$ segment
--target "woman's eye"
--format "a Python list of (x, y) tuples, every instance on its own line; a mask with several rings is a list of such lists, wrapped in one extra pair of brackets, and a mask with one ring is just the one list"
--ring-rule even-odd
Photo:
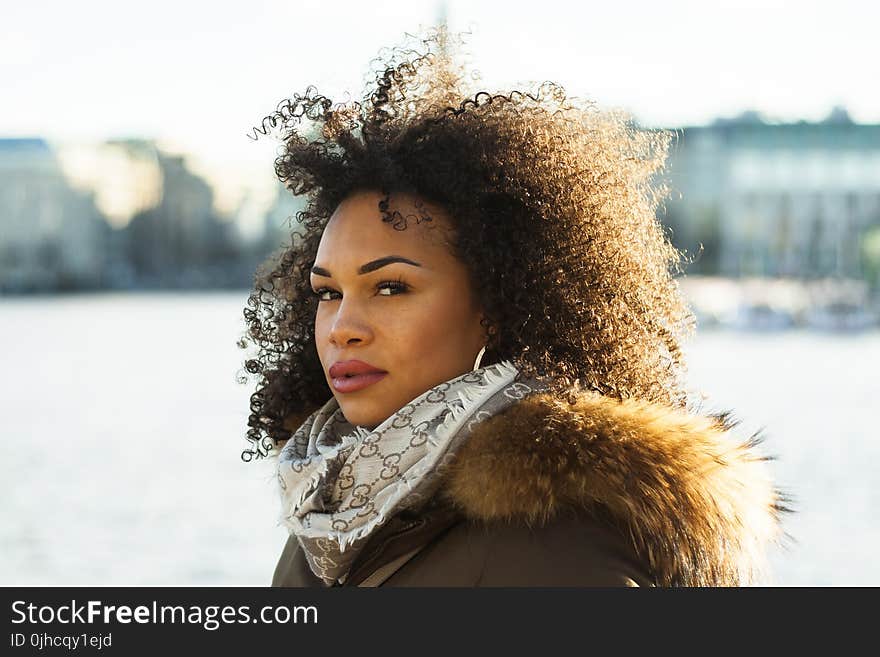
[(338, 294), (336, 291), (326, 288), (321, 288), (312, 292), (317, 296), (319, 301), (329, 301), (335, 298), (331, 295)]
[(378, 284), (378, 295), (389, 296), (399, 294), (405, 292), (408, 287), (406, 284), (400, 281), (384, 281)]

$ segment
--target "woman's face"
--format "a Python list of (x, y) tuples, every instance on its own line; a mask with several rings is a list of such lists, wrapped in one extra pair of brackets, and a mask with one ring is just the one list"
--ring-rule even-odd
[[(452, 223), (441, 208), (404, 193), (391, 196), (389, 209), (409, 218), (406, 229), (398, 230), (383, 220), (377, 204), (384, 197), (377, 191), (357, 191), (342, 202), (331, 217), (323, 233), (311, 274), (311, 284), (319, 299), (315, 322), (316, 345), (325, 377), (348, 422), (372, 428), (431, 387), (471, 370), (478, 352), (485, 343), (485, 330), (481, 325), (482, 313), (474, 296), (464, 265), (453, 256), (448, 245)], [(432, 220), (415, 223), (426, 209)]]

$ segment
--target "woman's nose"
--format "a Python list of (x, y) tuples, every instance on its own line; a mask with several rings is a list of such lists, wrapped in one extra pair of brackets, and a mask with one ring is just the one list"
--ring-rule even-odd
[(372, 332), (367, 321), (352, 304), (346, 304), (344, 300), (338, 307), (338, 311), (332, 322), (328, 336), (329, 342), (335, 346), (340, 347), (346, 346), (351, 344), (366, 343), (372, 339)]

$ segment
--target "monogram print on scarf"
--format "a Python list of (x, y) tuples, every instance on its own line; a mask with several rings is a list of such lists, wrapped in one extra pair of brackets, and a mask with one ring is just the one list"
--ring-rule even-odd
[(351, 494), (351, 501), (348, 508), (360, 508), (367, 502), (369, 493), (371, 492), (371, 486), (367, 484), (360, 484), (354, 488)]
[(446, 397), (446, 392), (449, 388), (450, 384), (444, 382), (433, 389), (427, 394), (426, 399), (429, 403), (439, 403), (445, 401)]
[(428, 440), (429, 430), (434, 422), (427, 420), (418, 424), (413, 427), (413, 434), (408, 445), (411, 447), (421, 447)]
[(518, 382), (504, 390), (504, 394), (513, 399), (520, 400), (526, 397), (533, 390), (529, 386), (523, 383)]
[(347, 490), (353, 487), (355, 480), (353, 476), (353, 467), (351, 463), (346, 463), (340, 470), (337, 481), (338, 486), (340, 490)]
[(401, 454), (390, 454), (383, 459), (383, 465), (385, 466), (382, 470), (379, 475), (381, 479), (390, 479), (394, 477), (398, 474), (399, 470), (398, 464), (401, 458)]

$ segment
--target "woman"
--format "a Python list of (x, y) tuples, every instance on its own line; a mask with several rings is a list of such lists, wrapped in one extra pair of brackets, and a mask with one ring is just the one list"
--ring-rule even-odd
[(246, 366), (260, 380), (251, 401), (248, 459), (276, 454), (283, 522), (291, 534), (273, 576), (275, 586), (737, 585), (755, 581), (767, 543), (777, 537), (782, 498), (768, 479), (755, 439), (737, 440), (729, 412), (705, 416), (688, 407), (680, 342), (694, 324), (672, 276), (681, 256), (667, 241), (654, 213), (666, 190), (652, 181), (663, 165), (669, 134), (636, 130), (625, 118), (567, 98), (560, 87), (546, 83), (531, 93), (473, 94), (468, 73), (453, 64), (448, 35), (441, 30), (428, 34), (416, 48), (392, 50), (362, 102), (335, 105), (310, 88), (263, 121), (262, 134), (280, 124), (284, 150), (276, 161), (277, 177), (307, 202), (291, 245), (262, 271), (245, 311), (251, 340), (260, 351)]

